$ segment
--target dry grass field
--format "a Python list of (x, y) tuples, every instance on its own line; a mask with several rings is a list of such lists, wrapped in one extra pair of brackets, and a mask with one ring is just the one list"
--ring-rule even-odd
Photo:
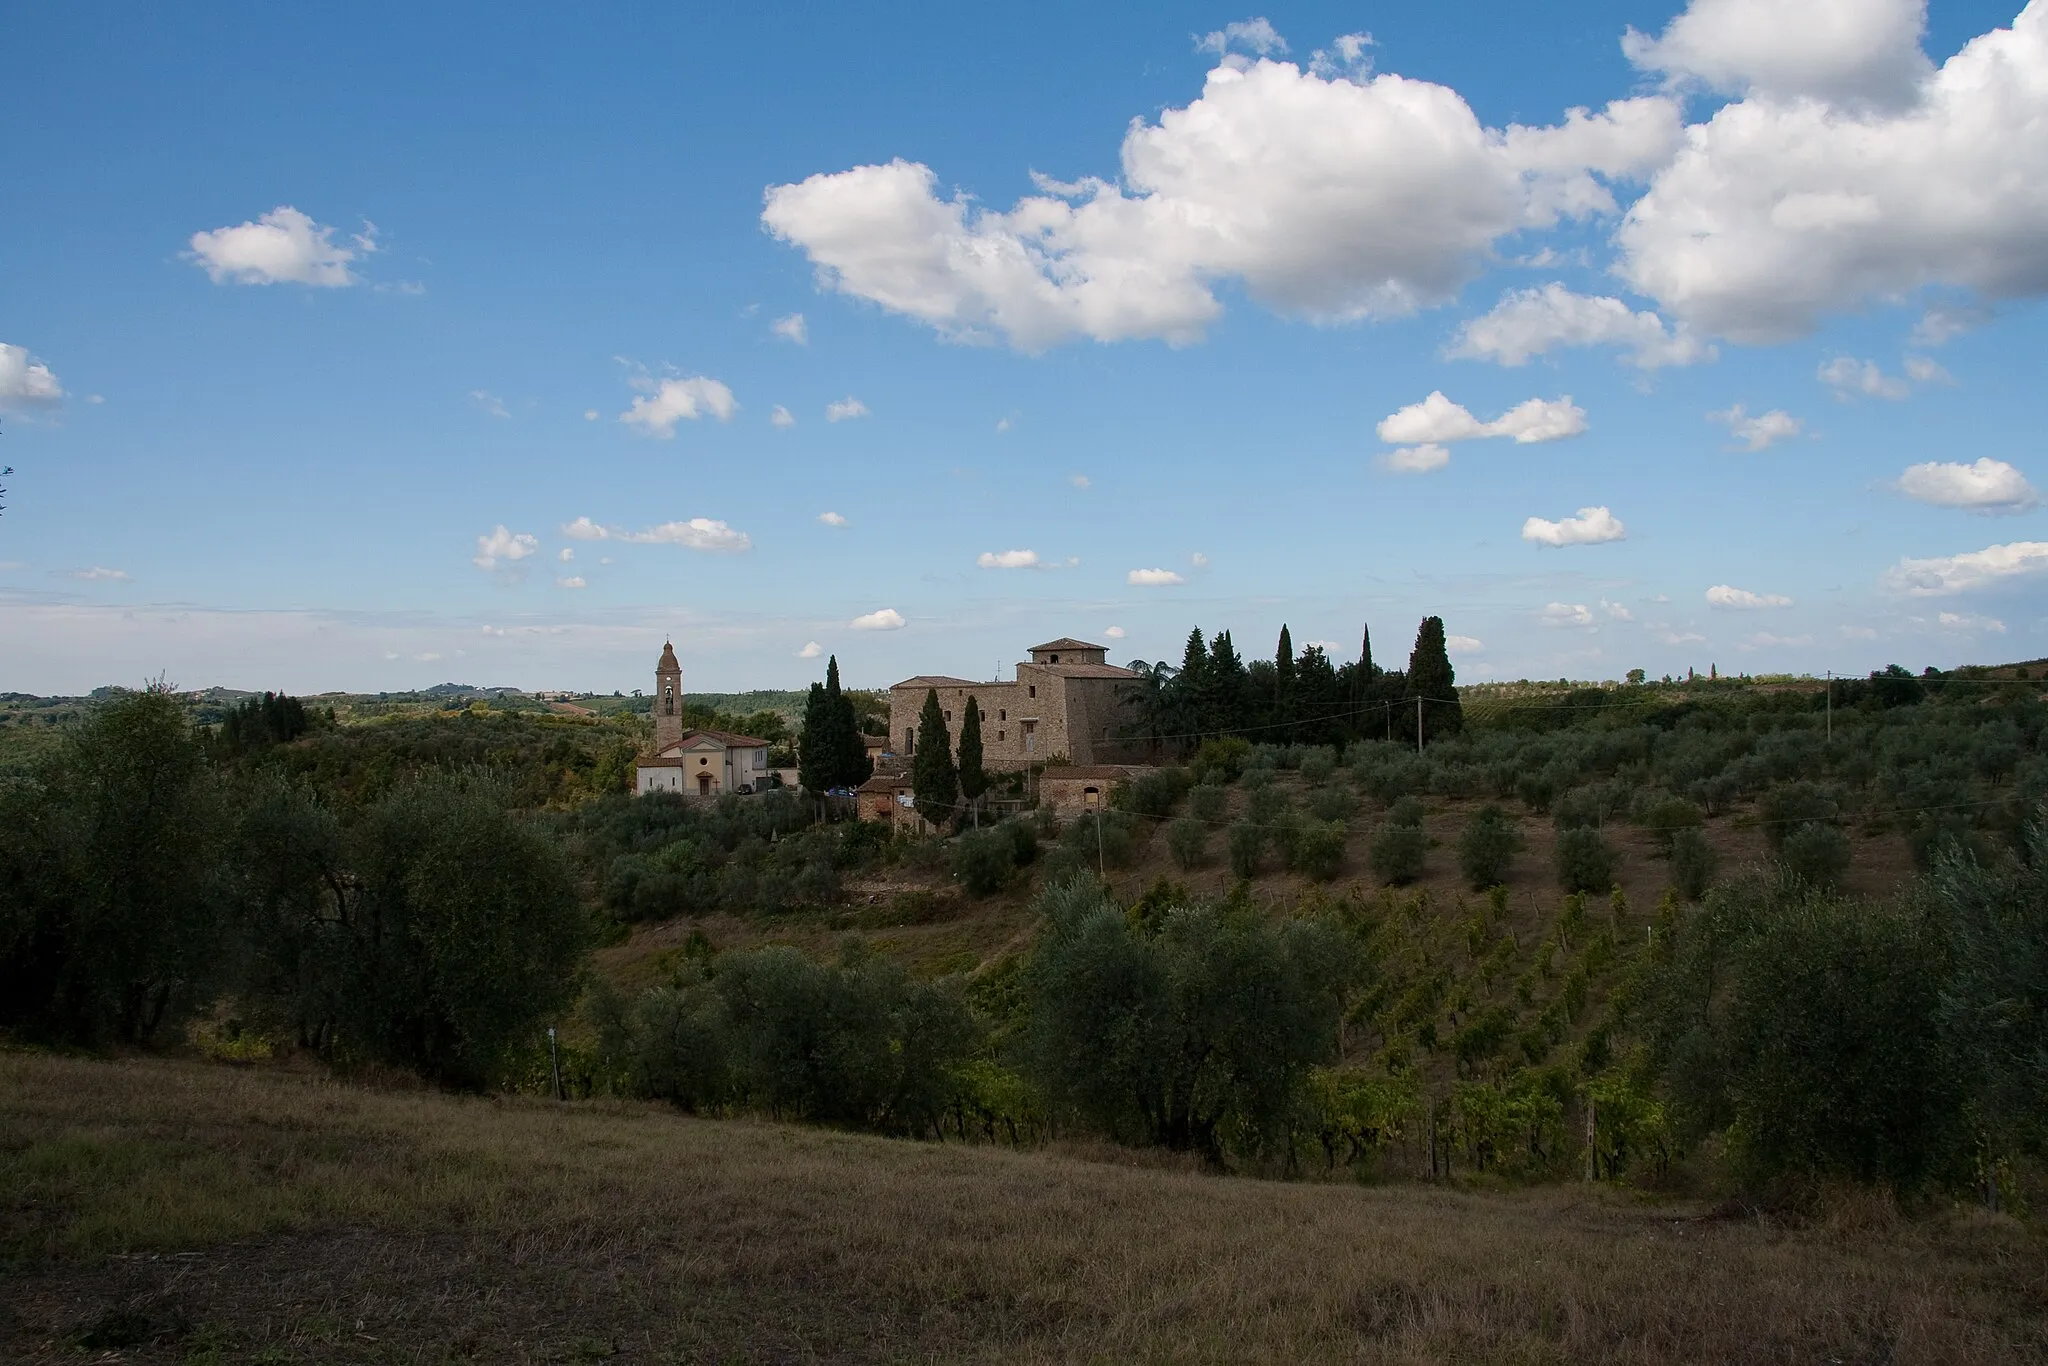
[(2048, 1359), (2048, 1243), (2038, 1226), (1958, 1208), (1905, 1220), (1880, 1201), (1846, 1198), (1799, 1220), (1720, 1213), (1576, 1185), (1516, 1193), (1256, 1181), (1115, 1160), (1116, 1154), (914, 1144), (755, 1123), (697, 1121), (652, 1108), (365, 1089), (309, 1074), (161, 1060), (103, 1062), (0, 1053), (0, 1359), (10, 1362), (1125, 1361), (2004, 1363)]

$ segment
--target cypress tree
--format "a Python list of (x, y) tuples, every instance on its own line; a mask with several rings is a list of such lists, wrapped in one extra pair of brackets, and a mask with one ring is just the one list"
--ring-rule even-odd
[(1295, 661), (1289, 627), (1284, 623), (1281, 627), (1276, 650), (1270, 721), (1274, 725), (1273, 738), (1294, 739), (1298, 714)]
[(1193, 750), (1206, 726), (1204, 707), (1208, 691), (1209, 659), (1208, 647), (1199, 628), (1192, 628), (1185, 647), (1182, 666), (1170, 685), (1171, 701), (1169, 711), (1172, 718), (1171, 733), (1178, 737), (1176, 743), (1184, 750)]
[(833, 786), (859, 786), (872, 774), (872, 761), (868, 759), (851, 698), (842, 691), (835, 654), (828, 659), (828, 672), (824, 689), (829, 718), (829, 762)]
[(1204, 729), (1216, 733), (1231, 733), (1245, 729), (1250, 719), (1246, 684), (1247, 674), (1241, 658), (1236, 653), (1230, 631), (1224, 630), (1212, 637), (1208, 674), (1209, 694)]
[(984, 767), (979, 705), (976, 698), (970, 694), (966, 700), (966, 711), (961, 723), (958, 745), (957, 775), (960, 792), (974, 812), (978, 826), (978, 801), (991, 785)]
[(1342, 694), (1337, 673), (1320, 646), (1311, 644), (1303, 650), (1295, 669), (1295, 706), (1299, 720), (1294, 728), (1298, 738), (1307, 743), (1326, 744), (1337, 742), (1343, 737)]
[(1408, 700), (1406, 720), (1412, 737), (1415, 699), (1421, 698), (1426, 739), (1456, 735), (1462, 728), (1462, 713), (1455, 689), (1454, 671), (1448, 657), (1444, 624), (1439, 616), (1429, 616), (1421, 622), (1407, 672), (1405, 696)]
[(799, 782), (803, 790), (819, 795), (832, 786), (832, 760), (833, 748), (830, 735), (833, 713), (822, 684), (813, 681), (808, 692), (798, 744)]
[(958, 777), (949, 734), (935, 688), (931, 688), (921, 710), (912, 770), (913, 797), (919, 814), (930, 824), (941, 827), (955, 816), (959, 795)]

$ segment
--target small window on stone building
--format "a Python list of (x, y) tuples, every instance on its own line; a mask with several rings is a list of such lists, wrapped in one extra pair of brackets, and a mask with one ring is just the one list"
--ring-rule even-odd
[(1036, 690), (1035, 685), (1028, 685), (1028, 696), (1035, 699), (1036, 695)]
[(1006, 709), (999, 709), (999, 720), (1006, 721), (1007, 717)]
[(1060, 661), (1059, 654), (1055, 653), (1050, 655), (1049, 662), (1053, 664), (1058, 664)]
[(1005, 738), (1005, 732), (999, 728), (998, 735), (998, 739), (999, 743), (1003, 742)]
[(943, 714), (945, 721), (949, 723), (952, 721), (952, 713), (950, 709), (946, 709)]

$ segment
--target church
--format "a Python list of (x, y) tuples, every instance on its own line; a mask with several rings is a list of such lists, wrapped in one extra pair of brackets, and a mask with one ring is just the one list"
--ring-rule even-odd
[(747, 794), (761, 790), (768, 782), (768, 743), (756, 738), (685, 727), (683, 720), (683, 696), (680, 664), (670, 643), (666, 643), (656, 667), (653, 703), (654, 740), (652, 756), (639, 759), (635, 786), (638, 796), (665, 791), (690, 798), (714, 798), (728, 793)]

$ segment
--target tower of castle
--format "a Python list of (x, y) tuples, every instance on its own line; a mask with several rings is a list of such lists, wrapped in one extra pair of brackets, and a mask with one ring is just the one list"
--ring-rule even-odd
[(684, 729), (682, 714), (683, 703), (681, 669), (671, 643), (665, 643), (655, 673), (655, 691), (653, 696), (654, 752), (659, 755), (670, 745), (681, 741)]

